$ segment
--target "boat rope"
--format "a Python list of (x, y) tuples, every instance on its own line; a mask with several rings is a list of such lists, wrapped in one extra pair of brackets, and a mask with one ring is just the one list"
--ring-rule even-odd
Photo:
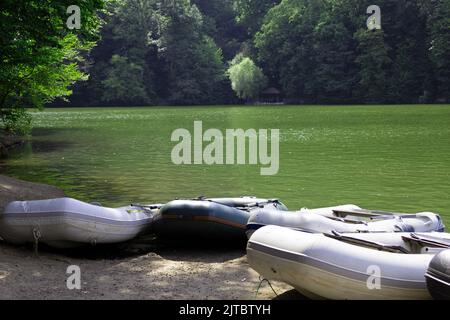
[(34, 250), (36, 255), (38, 256), (38, 251), (39, 241), (41, 237), (41, 233), (38, 227), (34, 227), (32, 231), (33, 232), (34, 244)]
[(263, 282), (267, 282), (270, 287), (274, 293), (277, 298), (278, 296), (278, 295), (276, 291), (274, 289), (272, 285), (268, 279), (264, 278), (263, 279), (260, 275), (259, 278), (260, 281), (258, 287), (255, 294), (255, 298), (257, 298), (257, 296), (261, 287)]

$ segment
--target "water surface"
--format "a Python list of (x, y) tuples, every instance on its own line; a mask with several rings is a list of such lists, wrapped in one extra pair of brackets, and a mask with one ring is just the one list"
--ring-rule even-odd
[[(363, 207), (405, 212), (432, 211), (442, 214), (450, 226), (450, 105), (440, 106), (294, 106), (162, 108), (110, 108), (50, 109), (33, 113), (35, 127), (32, 141), (1, 161), (0, 172), (19, 178), (55, 185), (64, 189), (68, 195), (86, 201), (97, 201), (109, 206), (116, 206), (134, 202), (163, 202), (179, 197), (256, 195), (260, 197), (280, 198), (292, 209), (352, 203)], [(195, 120), (202, 120), (204, 129), (217, 128), (224, 132), (228, 128), (280, 129), (280, 170), (276, 176), (260, 176), (260, 166), (200, 165), (173, 165), (170, 155), (175, 143), (170, 141), (171, 133), (179, 127), (192, 131)]]

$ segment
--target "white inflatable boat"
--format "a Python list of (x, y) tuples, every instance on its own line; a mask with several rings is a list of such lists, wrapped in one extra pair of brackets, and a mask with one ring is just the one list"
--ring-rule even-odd
[(15, 244), (21, 244), (38, 241), (54, 247), (72, 247), (87, 244), (100, 244), (124, 242), (132, 239), (138, 235), (149, 230), (153, 221), (153, 217), (161, 205), (134, 205), (118, 208), (108, 208), (86, 203), (70, 198), (55, 199), (34, 201), (18, 201), (10, 203), (5, 209), (4, 213), (0, 215), (0, 237), (6, 241)]
[[(426, 283), (425, 276), (429, 265), (435, 254), (450, 247), (450, 235), (441, 233), (423, 234), (398, 233), (360, 234), (336, 234), (329, 235), (308, 233), (277, 226), (265, 226), (254, 232), (247, 244), (247, 258), (250, 266), (268, 280), (279, 280), (291, 285), (303, 294), (311, 298), (346, 299), (431, 299)], [(428, 250), (424, 249), (428, 245)]]
[[(404, 213), (387, 211), (379, 210), (372, 210), (364, 209), (358, 206), (351, 204), (335, 206), (330, 207), (316, 208), (313, 209), (303, 208), (298, 211), (300, 213), (312, 213), (324, 216), (335, 220), (352, 222), (365, 221), (375, 221), (380, 220), (389, 219), (393, 217), (401, 217), (410, 216), (414, 214), (410, 213)], [(440, 219), (439, 215), (435, 214), (439, 219)], [(441, 222), (443, 229), (444, 226)]]
[[(302, 210), (297, 212), (282, 211), (266, 209), (255, 210), (250, 217), (247, 224), (247, 236), (250, 237), (252, 233), (259, 228), (268, 225), (276, 225), (286, 227), (297, 230), (314, 233), (325, 233), (334, 231), (350, 233), (355, 232), (430, 232), (434, 231), (443, 232), (445, 228), (439, 215), (429, 212), (425, 212), (414, 214), (398, 214), (383, 212), (383, 213), (360, 209), (356, 210), (350, 210), (348, 206), (342, 206), (338, 207)], [(345, 213), (345, 216), (338, 215), (336, 212)]]

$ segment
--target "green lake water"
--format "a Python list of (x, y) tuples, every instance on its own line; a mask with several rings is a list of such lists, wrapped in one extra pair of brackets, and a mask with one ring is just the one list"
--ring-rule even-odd
[[(440, 213), (450, 226), (450, 105), (436, 106), (263, 106), (210, 107), (118, 108), (49, 109), (33, 113), (35, 127), (32, 141), (11, 153), (9, 157), (0, 161), (0, 172), (18, 178), (55, 185), (64, 189), (67, 195), (86, 201), (97, 201), (109, 207), (135, 202), (150, 203), (167, 201), (177, 197), (254, 195), (260, 197), (279, 198), (293, 210), (303, 207), (316, 207), (352, 203), (367, 208), (406, 212), (431, 211)], [(232, 129), (280, 129), (280, 170), (275, 176), (260, 176), (260, 165), (174, 165), (171, 160), (171, 151), (176, 143), (170, 141), (172, 132), (179, 127), (192, 131), (195, 120), (203, 120), (203, 128)]]

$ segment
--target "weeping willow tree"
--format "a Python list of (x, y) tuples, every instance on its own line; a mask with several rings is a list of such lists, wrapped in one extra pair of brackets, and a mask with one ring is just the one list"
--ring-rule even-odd
[(231, 82), (232, 88), (239, 98), (249, 101), (258, 97), (259, 93), (267, 86), (267, 79), (262, 70), (249, 57), (245, 57), (240, 54), (231, 62), (231, 65), (228, 71), (229, 78)]

